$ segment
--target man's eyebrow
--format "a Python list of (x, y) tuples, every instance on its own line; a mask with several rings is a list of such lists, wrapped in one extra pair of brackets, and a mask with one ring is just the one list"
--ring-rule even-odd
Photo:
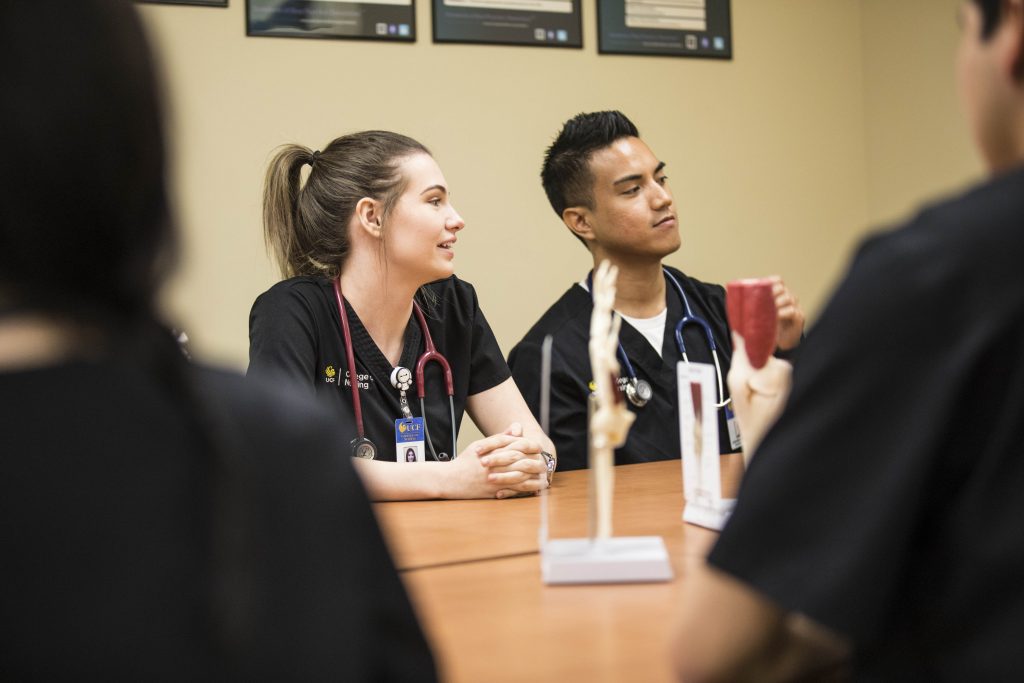
[[(612, 185), (616, 185), (627, 182), (634, 182), (642, 178), (642, 174), (632, 174), (614, 181)], [(653, 173), (656, 174), (663, 170), (665, 166), (665, 162), (659, 162)]]
[(438, 184), (429, 187), (424, 190), (420, 193), (422, 195), (434, 190), (438, 190), (444, 193), (447, 193), (447, 189), (445, 186)]

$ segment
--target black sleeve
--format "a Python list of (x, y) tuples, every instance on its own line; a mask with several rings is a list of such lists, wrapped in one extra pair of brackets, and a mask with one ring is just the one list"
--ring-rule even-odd
[(952, 352), (945, 348), (948, 315), (931, 285), (936, 273), (920, 267), (918, 276), (907, 276), (907, 263), (920, 263), (921, 256), (896, 253), (884, 243), (870, 242), (862, 249), (850, 272), (805, 342), (794, 375), (793, 391), (782, 416), (763, 442), (742, 482), (736, 508), (708, 561), (745, 582), (787, 610), (801, 612), (859, 643), (877, 633), (897, 598), (899, 583), (915, 552), (912, 539), (931, 485), (931, 456), (939, 446), (941, 426), (950, 421), (957, 381)]
[(473, 310), (472, 325), (470, 332), (472, 337), (470, 379), (468, 395), (472, 396), (497, 386), (509, 378), (511, 374), (497, 341), (479, 305), (475, 290), (471, 286)]
[[(557, 347), (552, 347), (552, 363), (549, 436), (557, 449), (559, 471), (584, 468), (588, 466), (587, 423), (587, 397), (589, 393), (566, 370), (569, 366)], [(512, 351), (509, 357), (509, 365), (516, 383), (534, 416), (540, 421), (541, 345), (524, 339)]]
[(234, 461), (221, 500), (230, 533), (223, 548), (241, 559), (229, 582), (228, 613), (238, 615), (239, 668), (247, 674), (243, 680), (297, 680), (436, 681), (434, 660), (380, 531), (368, 499), (338, 432), (337, 419), (346, 419), (345, 434), (354, 434), (350, 416), (337, 417), (288, 387), (273, 386), (273, 402), (258, 397), (268, 395), (263, 382), (249, 380), (246, 401), (221, 401), (222, 423), (234, 423), (235, 428), (220, 439), (222, 455)]
[[(330, 475), (320, 488), (321, 499), (329, 513), (317, 547), (329, 555), (333, 570), (324, 578), (336, 586), (344, 580), (344, 595), (336, 595), (332, 601), (341, 614), (351, 593), (358, 592), (362, 618), (353, 635), (372, 656), (366, 658), (368, 666), (365, 676), (355, 675), (350, 666), (343, 671), (341, 678), (347, 680), (412, 681), (436, 681), (435, 664), (429, 647), (381, 533), (367, 496), (353, 468), (351, 459), (343, 449), (334, 448), (327, 470)], [(337, 647), (332, 638), (321, 637), (325, 647)], [(315, 595), (316, 601), (322, 605), (330, 599), (325, 595)]]
[(249, 334), (250, 338), (248, 376), (275, 379), (285, 378), (297, 385), (306, 388), (312, 393), (315, 387), (318, 331), (313, 307), (310, 301), (294, 287), (288, 287), (281, 284), (269, 290), (255, 300), (249, 318)]
[(508, 365), (519, 390), (534, 416), (540, 421), (541, 417), (540, 411), (541, 360), (540, 345), (524, 340), (511, 349), (508, 359)]

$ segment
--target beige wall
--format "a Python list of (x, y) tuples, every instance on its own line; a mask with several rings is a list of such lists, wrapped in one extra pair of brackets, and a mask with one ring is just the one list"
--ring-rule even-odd
[(735, 58), (732, 62), (597, 55), (593, 3), (585, 2), (583, 51), (431, 44), (429, 0), (418, 0), (419, 42), (413, 45), (244, 37), (244, 0), (232, 0), (229, 10), (144, 4), (141, 9), (163, 55), (172, 105), (177, 205), (186, 236), (185, 260), (168, 298), (172, 311), (205, 356), (243, 369), (247, 353), (247, 315), (253, 298), (278, 278), (263, 250), (259, 210), (261, 179), (271, 149), (289, 140), (319, 147), (338, 134), (371, 127), (391, 128), (419, 138), (434, 150), (468, 225), (458, 244), (457, 272), (475, 284), (503, 349), (507, 351), (554, 298), (588, 269), (587, 255), (549, 210), (537, 178), (542, 152), (565, 119), (579, 111), (618, 107), (628, 113), (668, 168), (681, 219), (684, 246), (669, 262), (710, 281), (781, 272), (814, 315), (844, 264), (850, 247), (870, 223), (898, 217), (938, 189), (955, 187), (978, 172), (955, 105), (951, 72), (952, 48), (956, 41), (953, 0), (733, 0)]
[(584, 3), (585, 49), (579, 51), (431, 44), (428, 0), (417, 2), (421, 38), (415, 45), (244, 37), (244, 1), (233, 0), (228, 10), (157, 5), (141, 6), (164, 57), (173, 107), (176, 195), (187, 248), (183, 269), (172, 287), (171, 308), (203, 355), (240, 367), (246, 363), (248, 310), (254, 297), (277, 279), (263, 250), (259, 213), (261, 176), (271, 149), (288, 140), (320, 147), (337, 134), (370, 127), (390, 128), (418, 137), (435, 151), (469, 227), (459, 238), (457, 272), (475, 284), (500, 342), (506, 351), (554, 298), (588, 269), (587, 255), (548, 208), (537, 178), (542, 153), (564, 119), (582, 110), (621, 108), (633, 118), (656, 153), (666, 161), (681, 216), (683, 249), (669, 261), (700, 278), (716, 281), (781, 271), (813, 310), (822, 299), (851, 239), (865, 222), (864, 109), (860, 4), (854, 0), (733, 0), (736, 57), (732, 62), (597, 55), (592, 3)]
[(865, 94), (868, 203), (867, 214), (870, 223), (889, 222), (905, 217), (921, 202), (955, 190), (980, 177), (981, 167), (973, 149), (957, 98), (953, 66), (958, 35), (955, 17), (958, 0), (863, 0)]

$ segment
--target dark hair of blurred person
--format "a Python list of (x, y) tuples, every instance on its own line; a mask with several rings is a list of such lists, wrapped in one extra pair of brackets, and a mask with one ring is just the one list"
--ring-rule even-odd
[(5, 579), (0, 590), (0, 670), (4, 679), (202, 680), (206, 679), (403, 680), (434, 679), (433, 661), (345, 450), (335, 443), (337, 418), (280, 388), (276, 396), (231, 374), (189, 366), (154, 310), (159, 287), (175, 258), (175, 234), (167, 197), (161, 104), (150, 50), (131, 4), (121, 0), (76, 0), (69, 2), (6, 2), (0, 5), (0, 147), (0, 401), (0, 535)]

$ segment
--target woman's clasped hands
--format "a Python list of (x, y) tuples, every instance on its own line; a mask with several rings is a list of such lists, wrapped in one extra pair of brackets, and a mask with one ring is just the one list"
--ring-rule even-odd
[(505, 498), (538, 492), (547, 486), (547, 467), (540, 443), (523, 436), (522, 426), (518, 423), (513, 423), (503, 432), (473, 442), (451, 463), (443, 497), (470, 498)]

